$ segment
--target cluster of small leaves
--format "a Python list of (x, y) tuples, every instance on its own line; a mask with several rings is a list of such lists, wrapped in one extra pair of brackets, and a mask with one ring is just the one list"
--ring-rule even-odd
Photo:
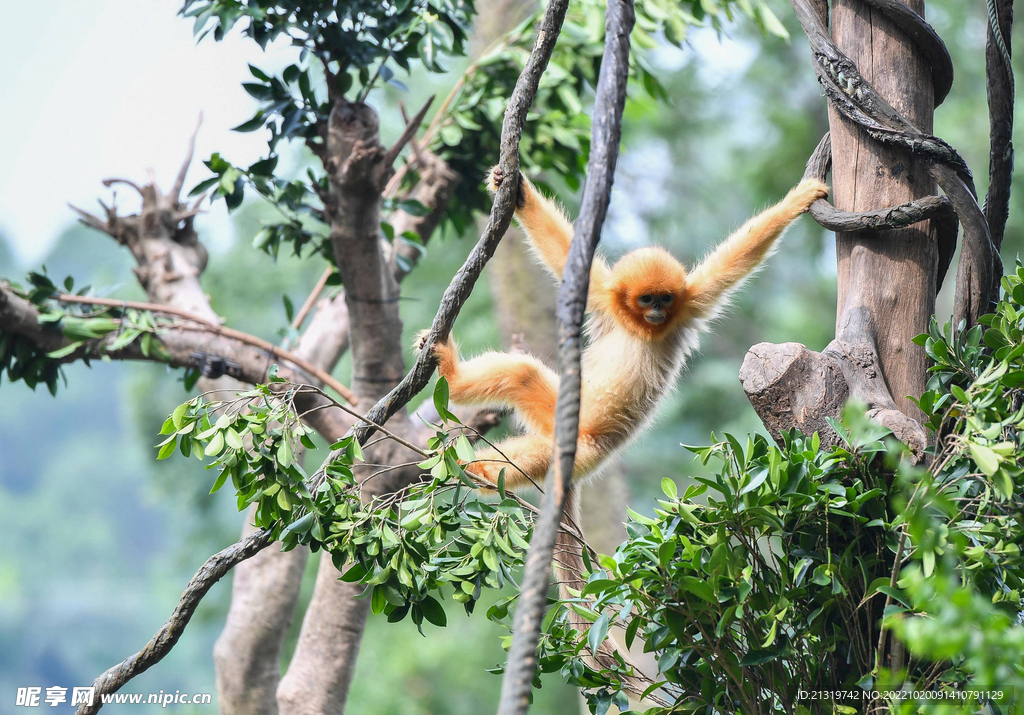
[[(642, 639), (646, 651), (656, 653), (660, 679), (651, 687), (669, 695), (673, 706), (648, 712), (794, 712), (799, 688), (818, 682), (820, 689), (852, 686), (871, 662), (873, 642), (851, 642), (850, 623), (864, 623), (881, 616), (883, 606), (876, 596), (889, 588), (873, 575), (886, 569), (887, 544), (894, 545), (887, 487), (869, 466), (886, 448), (874, 426), (850, 413), (849, 447), (820, 450), (817, 436), (787, 435), (782, 447), (775, 447), (760, 435), (748, 438), (745, 446), (731, 436), (711, 446), (692, 449), (704, 463), (714, 461), (722, 465), (712, 479), (699, 478), (680, 495), (673, 480), (663, 480), (665, 496), (651, 518), (629, 510), (628, 538), (611, 557), (602, 555), (582, 594), (598, 617), (587, 634), (591, 647), (599, 645), (612, 623), (622, 625), (627, 647)], [(543, 645), (549, 656), (563, 655), (563, 673), (570, 681), (591, 689), (588, 694), (592, 710), (603, 713), (619, 694), (616, 669), (593, 671), (581, 663), (578, 639), (552, 631)]]
[[(326, 546), (337, 565), (351, 564), (341, 580), (366, 584), (373, 613), (385, 613), (391, 622), (400, 620), (410, 613), (416, 626), (425, 618), (434, 625), (445, 626), (446, 618), (438, 600), (446, 586), (451, 588), (451, 597), (471, 613), (485, 588), (500, 589), (514, 581), (514, 571), (522, 565), (532, 527), (532, 519), (521, 503), (502, 492), (497, 503), (479, 501), (474, 485), (458, 462), (473, 460), (472, 450), (464, 435), (452, 440), (442, 431), (430, 440), (436, 454), (417, 466), (430, 473), (430, 480), (364, 506), (354, 499), (336, 507)], [(507, 615), (507, 601), (491, 608), (488, 616), (498, 621)]]
[[(175, 453), (209, 460), (207, 468), (221, 470), (210, 492), (217, 491), (231, 478), (240, 511), (256, 503), (255, 525), (271, 529), (286, 550), (302, 544), (329, 552), (344, 581), (363, 584), (373, 612), (385, 614), (392, 623), (408, 616), (419, 628), (424, 620), (440, 627), (448, 622), (442, 602), (447, 592), (471, 614), (484, 589), (500, 589), (514, 581), (513, 574), (522, 564), (532, 530), (532, 511), (504, 490), (503, 478), (496, 486), (500, 500), (493, 503), (478, 500), (478, 485), (462, 467), (476, 458), (468, 438), (447, 428), (458, 420), (447, 408), (447, 384), (441, 379), (435, 391), (435, 403), (443, 419), (427, 446), (427, 458), (416, 464), (398, 466), (420, 468), (429, 478), (364, 504), (359, 495), (363, 484), (399, 467), (365, 464), (361, 447), (351, 434), (330, 446), (338, 455), (310, 480), (295, 457), (298, 447), (315, 448), (309, 430), (297, 417), (294, 397), (309, 386), (286, 384), (273, 371), (271, 383), (240, 393), (232, 401), (208, 401), (200, 395), (179, 406), (165, 421), (161, 433), (168, 436), (157, 447), (160, 460)], [(509, 598), (490, 608), (487, 616), (499, 622), (508, 616)]]
[[(216, 175), (194, 188), (196, 194), (215, 187), (213, 197), (224, 197), (230, 210), (241, 204), (247, 184), (282, 208), (286, 221), (265, 225), (253, 243), (275, 256), (283, 242), (292, 243), (297, 255), (308, 245), (331, 259), (322, 230), (302, 218), (303, 213), (322, 221), (322, 204), (316, 200), (327, 192), (326, 178), (309, 172), (309, 181), (282, 182), (271, 178), (280, 139), (300, 139), (316, 151), (322, 148), (331, 105), (341, 97), (360, 102), (379, 79), (405, 89), (390, 65), (408, 72), (416, 59), (430, 72), (446, 72), (438, 59), (464, 55), (466, 34), (475, 10), (468, 0), (400, 0), (396, 2), (301, 3), (224, 0), (187, 0), (181, 13), (195, 19), (195, 33), (213, 32), (218, 40), (235, 24), (262, 45), (285, 32), (301, 50), (299, 60), (276, 76), (250, 65), (254, 81), (242, 85), (261, 104), (255, 115), (235, 128), (241, 132), (270, 129), (269, 156), (246, 170), (233, 167), (216, 154), (207, 164)], [(431, 120), (436, 126), (429, 145), (461, 177), (444, 220), (459, 233), (471, 227), (474, 212), (488, 210), (489, 201), (482, 185), (486, 171), (499, 157), (501, 118), (519, 75), (527, 61), (543, 10), (542, 6), (467, 70), (454, 101), (445, 106), (444, 114)], [(522, 167), (544, 186), (544, 172), (562, 177), (572, 190), (579, 188), (588, 158), (590, 123), (585, 108), (597, 79), (604, 38), (604, 2), (584, 0), (571, 4), (559, 41), (541, 84), (521, 144)], [(648, 63), (649, 51), (665, 38), (681, 47), (690, 25), (710, 25), (719, 30), (739, 12), (753, 19), (765, 32), (785, 36), (785, 30), (763, 0), (656, 0), (638, 4), (631, 57), (633, 90), (661, 100), (669, 99)], [(414, 170), (406, 175), (406, 187), (418, 179)]]
[(234, 128), (243, 133), (269, 128), (269, 155), (246, 169), (235, 167), (215, 153), (206, 164), (215, 174), (192, 189), (193, 196), (213, 188), (212, 198), (223, 197), (230, 211), (242, 203), (247, 185), (280, 209), (286, 220), (265, 225), (254, 239), (254, 246), (276, 257), (282, 243), (291, 243), (297, 256), (308, 246), (332, 260), (323, 223), (322, 197), (327, 193), (327, 176), (308, 171), (307, 178), (289, 181), (275, 178), (277, 143), (283, 139), (300, 139), (316, 151), (322, 151), (326, 124), (334, 101), (362, 101), (379, 80), (407, 89), (394, 76), (394, 67), (409, 71), (412, 60), (418, 60), (430, 72), (444, 72), (440, 57), (464, 55), (467, 33), (474, 11), (472, 0), (398, 0), (391, 2), (356, 0), (340, 4), (331, 2), (238, 2), (234, 0), (186, 0), (181, 14), (195, 18), (194, 32), (198, 35), (212, 31), (218, 41), (236, 24), (262, 46), (285, 33), (301, 51), (297, 62), (289, 65), (277, 77), (250, 64), (253, 81), (242, 84), (245, 90), (260, 103), (256, 115)]
[(254, 522), (257, 526), (274, 530), (276, 536), (282, 536), (282, 530), (294, 521), (294, 514), (301, 509), (309, 510), (314, 500), (306, 486), (307, 476), (296, 457), (298, 447), (316, 448), (309, 436), (311, 429), (296, 418), (292, 403), (297, 388), (293, 387), (279, 394), (267, 385), (257, 385), (254, 389), (239, 393), (230, 401), (210, 400), (201, 394), (178, 406), (162, 425), (161, 434), (167, 437), (157, 445), (157, 459), (167, 459), (178, 449), (182, 456), (208, 460), (207, 468), (220, 470), (209, 493), (215, 493), (230, 479), (235, 489), (238, 509), (242, 510), (256, 503)]
[[(39, 384), (45, 384), (52, 395), (56, 396), (63, 360), (77, 352), (82, 352), (82, 361), (88, 364), (91, 357), (99, 357), (125, 348), (137, 341), (143, 356), (167, 359), (167, 355), (157, 337), (158, 318), (148, 311), (63, 303), (54, 300), (62, 291), (44, 271), (28, 274), (27, 286), (11, 284), (12, 291), (33, 303), (39, 311), (38, 323), (59, 332), (71, 342), (58, 350), (47, 352), (42, 350), (30, 339), (12, 333), (0, 331), (0, 376), (6, 371), (8, 382), (22, 381), (33, 390)], [(63, 292), (74, 293), (74, 280), (69, 276), (63, 282)], [(78, 290), (77, 295), (85, 295), (90, 291), (88, 285)]]
[[(395, 73), (389, 64), (408, 71), (412, 60), (419, 59), (432, 73), (445, 71), (438, 61), (440, 55), (462, 55), (474, 11), (473, 0), (349, 0), (342, 3), (324, 0), (185, 0), (180, 12), (185, 17), (194, 18), (193, 32), (201, 38), (212, 31), (215, 40), (220, 41), (237, 23), (245, 35), (253, 39), (262, 47), (282, 36), (288, 37), (293, 45), (302, 49), (302, 61), (309, 54), (319, 60), (324, 71), (330, 76), (331, 98), (362, 99), (379, 78), (389, 82)], [(316, 113), (308, 70), (292, 65), (283, 78), (285, 85), (295, 82), (307, 88), (301, 96)], [(304, 110), (293, 105), (264, 111), (264, 119), (283, 118)], [(266, 88), (273, 83), (272, 79), (256, 77)], [(300, 125), (304, 120), (300, 118), (291, 121)], [(349, 95), (354, 87), (358, 90), (354, 96)]]
[[(928, 615), (924, 617), (894, 619), (891, 625), (894, 632), (907, 645), (911, 652), (937, 662), (956, 661), (955, 678), (965, 686), (959, 691), (963, 699), (908, 699), (892, 709), (901, 715), (959, 715), (985, 711), (977, 694), (992, 693), (998, 702), (989, 703), (992, 713), (1020, 713), (1023, 706), (1024, 679), (1024, 628), (1017, 613), (961, 581), (951, 570), (944, 568), (933, 577), (925, 577), (919, 569), (909, 569), (903, 578), (905, 591), (915, 612)], [(897, 678), (890, 678), (894, 684), (903, 685)], [(949, 671), (942, 673), (948, 681)]]
[[(928, 333), (917, 338), (934, 361), (927, 390), (918, 402), (928, 421), (929, 426), (941, 434), (946, 442), (955, 442), (959, 448), (948, 469), (967, 473), (975, 463), (1000, 500), (1008, 500), (1020, 491), (1024, 469), (1020, 454), (1024, 446), (1024, 433), (1021, 429), (1024, 412), (1024, 267), (1018, 260), (1015, 272), (1002, 278), (1003, 297), (993, 313), (979, 318), (982, 324), (967, 331), (954, 331), (949, 323), (941, 331), (933, 319)], [(963, 486), (964, 494), (976, 494), (978, 484), (971, 490), (968, 483), (976, 481), (967, 479)]]
[(276, 259), (282, 243), (291, 244), (294, 254), (300, 256), (307, 247), (310, 253), (320, 253), (330, 261), (331, 255), (321, 196), (327, 191), (326, 177), (307, 170), (308, 183), (305, 179), (284, 179), (274, 175), (279, 157), (272, 152), (269, 158), (261, 159), (246, 168), (236, 167), (217, 153), (203, 163), (215, 174), (196, 185), (189, 194), (195, 196), (211, 190), (211, 199), (223, 197), (229, 210), (237, 208), (243, 201), (246, 187), (250, 187), (262, 198), (274, 206), (281, 215), (283, 220), (265, 223), (253, 238), (253, 247), (266, 252)]

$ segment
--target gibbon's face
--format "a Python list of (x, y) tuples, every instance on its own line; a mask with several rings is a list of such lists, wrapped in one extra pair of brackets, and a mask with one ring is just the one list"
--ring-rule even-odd
[(650, 338), (660, 337), (669, 329), (683, 309), (683, 300), (686, 283), (686, 272), (683, 266), (663, 248), (652, 247), (635, 250), (619, 260), (612, 269), (611, 298), (616, 317), (629, 330), (635, 334)]

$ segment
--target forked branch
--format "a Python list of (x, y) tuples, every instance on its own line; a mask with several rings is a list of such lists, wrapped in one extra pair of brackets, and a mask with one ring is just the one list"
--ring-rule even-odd
[[(519, 144), (528, 111), (534, 100), (540, 80), (556, 43), (568, 5), (568, 0), (551, 0), (548, 5), (530, 58), (519, 78), (506, 110), (502, 131), (500, 165), (508, 176), (517, 176)], [(428, 346), (447, 335), (482, 271), (511, 222), (515, 200), (515, 182), (505, 182), (496, 195), (488, 223), (479, 241), (445, 293), (428, 337)], [(195, 575), (175, 611), (180, 617), (177, 628), (186, 626), (195, 609), (180, 608), (197, 594), (200, 599), (223, 574), (270, 544), (270, 532), (262, 529), (208, 560)], [(92, 706), (80, 705), (76, 715), (90, 715), (98, 711), (100, 695), (115, 692), (127, 682), (161, 660), (175, 644), (164, 636), (162, 629), (140, 653), (144, 658), (132, 657), (102, 674), (95, 681), (96, 697)], [(425, 348), (400, 384), (366, 413), (366, 419), (382, 425), (430, 382), (434, 368), (432, 351)], [(374, 431), (365, 425), (355, 429), (356, 438), (364, 445)], [(324, 473), (321, 468), (311, 481), (313, 488), (323, 481)]]

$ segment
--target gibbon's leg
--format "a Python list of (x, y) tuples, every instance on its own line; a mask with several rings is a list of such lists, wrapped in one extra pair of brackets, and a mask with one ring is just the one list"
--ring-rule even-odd
[[(561, 278), (574, 232), (572, 224), (563, 211), (555, 202), (541, 194), (527, 178), (520, 173), (521, 183), (517, 194), (515, 218), (528, 237), (532, 247), (557, 279)], [(602, 291), (608, 283), (609, 271), (606, 261), (595, 255), (591, 272), (591, 292)], [(501, 168), (496, 166), (492, 170), (488, 180), (488, 187), (493, 193), (504, 179)]]
[(557, 396), (557, 378), (554, 372), (534, 356), (489, 352), (466, 361), (460, 361), (454, 342), (449, 341), (434, 348), (438, 361), (438, 373), (448, 380), (451, 401), (463, 404), (498, 404), (515, 409), (529, 431), (549, 435), (553, 433), (555, 403)]
[(478, 451), (476, 460), (466, 466), (466, 470), (496, 486), (501, 469), (505, 468), (505, 487), (513, 490), (519, 488), (543, 485), (553, 452), (553, 435), (528, 434), (507, 439), (490, 448)]
[(818, 180), (805, 179), (790, 191), (782, 201), (749, 220), (721, 244), (694, 269), (687, 282), (687, 299), (691, 308), (698, 317), (712, 312), (720, 302), (724, 294), (753, 272), (771, 252), (776, 241), (790, 224), (810, 207), (816, 199), (828, 197), (828, 187)]

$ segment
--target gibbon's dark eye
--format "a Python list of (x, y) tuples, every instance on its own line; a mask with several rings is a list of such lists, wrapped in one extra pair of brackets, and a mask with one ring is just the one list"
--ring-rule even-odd
[(653, 296), (649, 294), (644, 294), (639, 297), (638, 302), (641, 306), (648, 306), (652, 305), (653, 301)]
[(667, 307), (672, 304), (674, 297), (672, 294), (665, 294), (661, 296), (661, 301), (662, 305)]

